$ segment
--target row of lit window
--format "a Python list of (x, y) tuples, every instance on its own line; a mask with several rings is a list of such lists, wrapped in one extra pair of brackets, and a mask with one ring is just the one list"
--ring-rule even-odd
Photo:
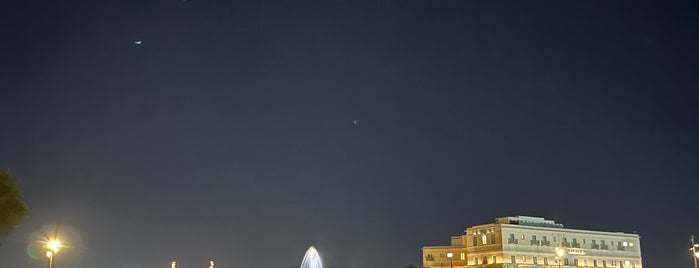
[[(613, 260), (605, 260), (597, 261), (599, 260), (594, 260), (582, 259), (582, 266), (592, 265), (592, 267), (606, 267), (610, 266), (615, 267), (623, 263), (624, 267), (631, 267), (632, 262), (628, 260), (621, 261)], [(473, 265), (484, 264), (488, 264), (489, 258), (485, 257), (481, 257), (479, 262), (479, 257), (473, 257)], [(510, 262), (515, 264), (518, 263), (527, 263), (527, 256), (522, 256), (521, 261), (517, 261), (517, 256), (510, 256)], [(570, 259), (564, 257), (563, 261), (563, 265), (568, 265), (579, 266), (579, 260), (574, 258), (572, 263), (570, 263)], [(549, 261), (547, 257), (543, 257), (543, 263), (539, 263), (539, 258), (536, 257), (532, 257), (532, 264), (538, 264), (549, 265)], [(497, 263), (497, 256), (492, 256), (492, 263)], [(556, 258), (552, 261), (557, 264), (559, 260)]]
[[(628, 260), (621, 261), (615, 260), (603, 260), (602, 259), (600, 263), (597, 259), (590, 260), (588, 263), (588, 259), (582, 259), (582, 266), (586, 266), (590, 265), (594, 267), (606, 267), (610, 266), (615, 267), (623, 263), (624, 267), (632, 267), (632, 262)], [(563, 258), (563, 265), (568, 265), (579, 266), (579, 260), (574, 258), (572, 264), (569, 258)], [(535, 257), (532, 257), (532, 264), (539, 264), (539, 258)], [(511, 263), (515, 264), (518, 263), (516, 256), (511, 256)], [(527, 257), (522, 255), (520, 263), (527, 263)], [(543, 257), (543, 265), (548, 265), (549, 262), (547, 257)], [(478, 264), (478, 257), (474, 257), (474, 264)], [(484, 261), (483, 264), (487, 264), (487, 258), (483, 257), (482, 260)], [(493, 263), (496, 263), (496, 256), (492, 256)], [(557, 264), (559, 260), (556, 258), (552, 261)]]
[[(451, 258), (454, 257), (449, 255), (453, 253), (440, 253), (440, 258), (442, 259), (446, 259)], [(427, 254), (426, 256), (426, 260), (429, 261), (434, 261), (434, 256), (431, 254)], [(460, 260), (466, 260), (466, 253), (462, 252), (461, 254), (460, 252)]]
[[(609, 267), (607, 266), (615, 267), (623, 263), (624, 267), (632, 267), (632, 262), (628, 260), (621, 261), (615, 260), (601, 260), (601, 262), (595, 259), (588, 261), (588, 259), (583, 259), (582, 266), (587, 266), (591, 264), (594, 267)], [(482, 256), (481, 258), (477, 257), (473, 258), (473, 265), (482, 264), (489, 264), (489, 261), (492, 260), (491, 264), (497, 263), (497, 256), (492, 256), (492, 259)], [(540, 258), (536, 257), (532, 257), (531, 262), (536, 265), (537, 264), (549, 265), (549, 261), (548, 257), (543, 257), (543, 263), (539, 263)], [(521, 256), (520, 261), (517, 260), (516, 256), (512, 255), (511, 258), (511, 263), (515, 264), (518, 263), (527, 263), (527, 256)], [(579, 260), (574, 258), (572, 264), (569, 258), (564, 258), (562, 262), (564, 265), (568, 265), (579, 266)], [(451, 253), (441, 253), (440, 256), (441, 260), (452, 258)], [(428, 261), (434, 261), (434, 258), (432, 254), (427, 254), (426, 259)], [(466, 260), (466, 254), (462, 252), (460, 255), (460, 260)], [(558, 259), (554, 257), (553, 263), (558, 263)]]
[[(618, 241), (618, 245), (620, 245), (624, 247), (634, 247), (634, 246), (633, 242), (622, 241)], [(567, 243), (572, 242), (572, 244), (577, 244), (577, 239), (572, 237), (572, 241), (567, 241), (567, 238), (562, 238), (562, 243)], [(531, 241), (538, 241), (536, 235), (532, 235), (531, 237)], [(542, 236), (540, 241), (547, 242), (547, 236)], [(522, 234), (518, 236), (521, 240), (525, 240), (525, 236), (526, 235)], [(515, 237), (514, 233), (509, 235), (510, 240), (513, 240)], [(600, 245), (605, 246), (605, 240), (600, 240)], [(556, 236), (553, 236), (553, 241), (554, 243), (558, 242)], [(593, 245), (597, 245), (595, 240), (591, 240), (591, 244)], [(582, 239), (582, 244), (586, 244), (587, 240), (586, 239)], [(483, 238), (483, 244), (486, 244), (486, 240), (484, 235)], [(614, 246), (616, 242), (612, 241), (611, 240), (611, 245)], [(508, 241), (509, 244), (512, 241)]]

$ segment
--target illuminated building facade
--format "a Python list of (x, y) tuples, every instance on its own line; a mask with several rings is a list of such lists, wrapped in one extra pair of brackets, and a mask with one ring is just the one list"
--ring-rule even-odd
[[(468, 227), (463, 235), (451, 237), (451, 246), (429, 246), (423, 247), (423, 266), (427, 268), (443, 267), (514, 268), (596, 267), (623, 268), (642, 268), (642, 263), (639, 236), (635, 234), (574, 229), (567, 229), (561, 224), (538, 217), (519, 216), (497, 218), (494, 223), (480, 225)], [(452, 253), (450, 259), (447, 253)]]

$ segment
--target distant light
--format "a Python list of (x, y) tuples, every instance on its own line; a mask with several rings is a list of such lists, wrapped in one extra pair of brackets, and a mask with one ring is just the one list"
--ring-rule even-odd
[(626, 247), (629, 245), (628, 242), (623, 242), (623, 246)]
[(630, 261), (626, 260), (624, 262), (625, 267), (626, 266), (630, 266)]
[(698, 258), (699, 258), (699, 252), (695, 252), (695, 257)]
[(629, 243), (629, 246), (632, 247), (635, 245), (633, 243)]
[(210, 264), (209, 268), (214, 268), (215, 264), (214, 266), (214, 261), (212, 260), (210, 260)]
[(176, 261), (172, 261), (171, 264), (171, 268), (176, 268)]
[(53, 253), (51, 251), (47, 251), (46, 254), (47, 257), (50, 258), (52, 257)]
[(452, 252), (448, 252), (447, 255), (448, 258), (452, 258), (453, 257), (453, 253)]
[(137, 45), (141, 45), (142, 43), (142, 41), (140, 40), (134, 41), (134, 44)]
[(560, 248), (556, 248), (555, 251), (557, 256), (561, 257), (564, 256), (565, 252), (564, 250)]
[(58, 252), (62, 246), (61, 242), (58, 240), (49, 240), (47, 243), (47, 247), (53, 254), (58, 253)]

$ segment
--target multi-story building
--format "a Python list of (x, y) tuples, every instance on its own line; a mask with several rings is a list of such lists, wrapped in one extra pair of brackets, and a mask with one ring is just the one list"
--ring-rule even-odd
[(639, 236), (635, 234), (575, 229), (569, 229), (556, 222), (537, 217), (518, 216), (497, 218), (494, 223), (478, 225), (466, 228), (464, 235), (451, 237), (451, 246), (429, 246), (423, 247), (423, 266), (427, 268), (441, 267), (518, 268), (593, 267), (626, 268), (642, 268), (642, 263)]

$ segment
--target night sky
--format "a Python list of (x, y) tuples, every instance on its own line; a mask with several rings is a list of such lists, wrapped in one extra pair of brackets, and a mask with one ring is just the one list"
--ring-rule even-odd
[(610, 231), (639, 232), (645, 267), (690, 267), (689, 235), (699, 233), (699, 179), (699, 2), (589, 1), (413, 1), (396, 0), (240, 1), (207, 0), (41, 1), (6, 2), (0, 12), (0, 124), (0, 166), (16, 176), (33, 213), (0, 246), (0, 267), (46, 267), (46, 259), (28, 244), (47, 226), (55, 224), (69, 246), (56, 257), (55, 268), (167, 268), (174, 258), (181, 268), (205, 268), (212, 257), (219, 267), (287, 268), (298, 266), (307, 247), (314, 244), (331, 268), (402, 267), (409, 263), (421, 264), (421, 246), (447, 244), (469, 226), (491, 222), (499, 216), (530, 215), (554, 219), (567, 227)]

